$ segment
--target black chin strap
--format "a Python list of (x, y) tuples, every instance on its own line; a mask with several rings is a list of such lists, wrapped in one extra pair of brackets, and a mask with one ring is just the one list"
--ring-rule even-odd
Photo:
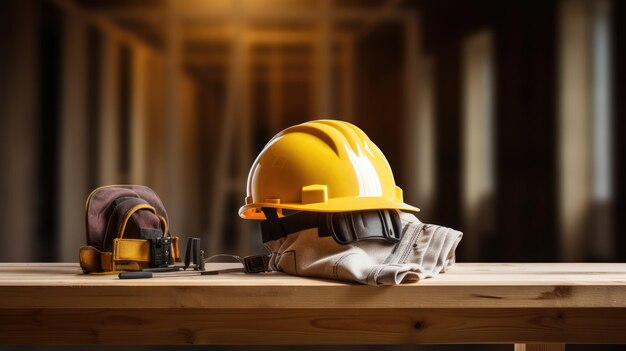
[(262, 241), (265, 242), (275, 240), (306, 229), (319, 228), (319, 236), (329, 236), (331, 235), (326, 222), (326, 214), (322, 213), (302, 211), (279, 219), (276, 208), (262, 208), (263, 213), (265, 214), (266, 220), (261, 223), (261, 227)]

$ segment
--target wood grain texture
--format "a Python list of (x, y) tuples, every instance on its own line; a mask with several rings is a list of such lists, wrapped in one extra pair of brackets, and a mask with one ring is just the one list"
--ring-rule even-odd
[(515, 351), (565, 351), (565, 345), (563, 344), (516, 344), (514, 350)]
[(306, 309), (253, 309), (247, 310), (213, 309), (14, 309), (2, 311), (0, 315), (0, 343), (7, 344), (237, 344), (401, 344), (448, 343), (626, 343), (626, 309), (604, 311), (579, 309), (569, 310), (514, 309), (499, 310), (465, 309), (415, 309), (399, 310), (377, 309), (362, 310), (354, 309)]
[[(317, 279), (298, 278), (278, 273), (249, 275), (233, 273), (213, 276), (135, 280), (120, 280), (114, 275), (84, 276), (76, 264), (0, 264), (0, 343), (11, 344), (401, 344), (424, 343), (507, 343), (530, 344), (561, 343), (626, 343), (626, 264), (459, 264), (447, 273), (433, 279), (391, 287), (374, 287)], [(210, 269), (224, 266), (212, 265)]]
[(389, 287), (372, 287), (319, 279), (308, 279), (276, 273), (250, 275), (235, 273), (221, 275), (137, 280), (120, 280), (114, 275), (85, 276), (75, 264), (0, 264), (0, 308), (106, 308), (117, 307), (140, 308), (309, 308), (313, 309), (336, 308), (398, 308), (456, 308), (460, 307), (481, 308), (626, 308), (626, 264), (459, 264), (443, 275), (415, 283)]

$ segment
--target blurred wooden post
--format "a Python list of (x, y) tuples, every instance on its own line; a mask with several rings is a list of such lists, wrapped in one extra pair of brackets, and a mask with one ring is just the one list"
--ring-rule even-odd
[(85, 199), (88, 194), (87, 145), (87, 119), (85, 115), (87, 109), (86, 105), (87, 97), (86, 91), (87, 51), (86, 24), (81, 17), (71, 14), (66, 14), (63, 31), (64, 39), (63, 56), (61, 105), (59, 159), (59, 224), (58, 231), (59, 235), (58, 260), (63, 261), (76, 261), (77, 248), (84, 244), (84, 207)]
[[(39, 156), (37, 149), (37, 112), (37, 83), (38, 73), (37, 64), (38, 52), (37, 45), (38, 21), (35, 0), (12, 2), (17, 11), (11, 23), (15, 25), (11, 33), (2, 33), (2, 36), (14, 36), (9, 42), (15, 43), (10, 47), (3, 47), (3, 64), (6, 69), (0, 92), (0, 164), (4, 165), (0, 182), (0, 192), (5, 200), (0, 216), (3, 229), (0, 233), (0, 238), (4, 244), (0, 246), (0, 256), (4, 262), (37, 260), (37, 250), (33, 245), (38, 222), (33, 216), (38, 212), (37, 173), (37, 161)], [(49, 257), (55, 256), (53, 252)]]
[(147, 58), (147, 53), (142, 47), (132, 47), (132, 54), (131, 72), (132, 76), (131, 97), (130, 99), (131, 103), (130, 126), (132, 135), (130, 141), (131, 145), (130, 166), (130, 182), (137, 184), (145, 184), (146, 179), (145, 175), (147, 154), (146, 151), (147, 145), (146, 136), (148, 128), (148, 122), (146, 114), (147, 94), (146, 88)]
[(192, 75), (184, 73), (181, 75), (180, 98), (181, 112), (180, 116), (181, 134), (181, 167), (185, 171), (181, 173), (181, 185), (178, 190), (183, 192), (185, 217), (185, 221), (181, 223), (177, 230), (181, 236), (190, 236), (197, 237), (200, 230), (200, 223), (202, 214), (200, 212), (200, 183), (199, 172), (199, 153), (208, 151), (205, 149), (200, 149), (198, 139), (204, 137), (207, 131), (199, 129), (199, 119), (198, 106), (199, 93), (197, 81)]
[(166, 182), (166, 175), (164, 171), (167, 166), (166, 160), (164, 156), (166, 146), (164, 138), (165, 133), (165, 100), (164, 96), (166, 92), (165, 86), (165, 61), (162, 56), (152, 55), (148, 55), (144, 61), (147, 67), (146, 81), (147, 99), (145, 107), (146, 109), (146, 129), (147, 137), (146, 141), (148, 157), (146, 161), (146, 170), (144, 176), (146, 183), (157, 190), (163, 189)]
[[(251, 90), (253, 86), (250, 72), (251, 70), (250, 58), (252, 50), (249, 50), (251, 46), (247, 39), (243, 22), (240, 29), (242, 38), (238, 39), (243, 43), (240, 54), (240, 65), (235, 69), (242, 70), (239, 77), (238, 90), (239, 100), (237, 114), (238, 126), (235, 140), (237, 141), (239, 154), (237, 158), (238, 162), (235, 166), (238, 170), (237, 175), (231, 183), (230, 193), (235, 195), (237, 211), (239, 206), (243, 205), (246, 194), (247, 178), (253, 159), (252, 141), (253, 137), (252, 131), (254, 120), (252, 106), (252, 97)], [(250, 253), (251, 247), (253, 226), (257, 226), (256, 224), (246, 220), (242, 220), (238, 218), (238, 214), (235, 212), (228, 215), (237, 218), (237, 232), (236, 251), (243, 255)]]
[(269, 67), (268, 88), (269, 92), (268, 104), (269, 102), (269, 131), (272, 135), (278, 132), (280, 127), (280, 122), (282, 115), (282, 85), (283, 81), (281, 53), (276, 48), (272, 48)]
[(398, 185), (405, 191), (404, 197), (405, 201), (417, 204), (418, 207), (423, 207), (418, 196), (418, 182), (414, 180), (421, 177), (419, 161), (420, 154), (419, 145), (419, 131), (417, 128), (420, 117), (418, 107), (418, 73), (417, 69), (419, 50), (420, 50), (418, 20), (414, 17), (407, 19), (404, 23), (404, 97), (404, 123), (401, 123), (395, 127), (404, 140), (402, 141), (404, 152), (405, 171), (404, 178), (406, 183)]
[(559, 122), (558, 126), (559, 136), (559, 188), (560, 220), (562, 259), (566, 261), (576, 261), (584, 258), (585, 234), (588, 229), (588, 212), (590, 208), (591, 183), (590, 164), (590, 153), (591, 145), (589, 129), (591, 125), (590, 113), (591, 109), (590, 92), (591, 82), (590, 69), (591, 65), (590, 48), (590, 24), (588, 3), (583, 0), (567, 0), (560, 3), (560, 26), (559, 101)]
[(463, 50), (462, 73), (463, 77), (462, 104), (463, 108), (462, 129), (463, 154), (462, 169), (463, 192), (462, 201), (464, 227), (466, 232), (465, 241), (467, 260), (478, 260), (480, 256), (480, 246), (486, 233), (493, 232), (495, 224), (494, 203), (495, 190), (493, 104), (494, 99), (493, 78), (493, 39), (490, 31), (485, 30), (469, 36), (463, 41)]
[(559, 104), (559, 156), (560, 212), (561, 246), (563, 250), (563, 259), (567, 261), (586, 259), (602, 260), (611, 259), (613, 255), (613, 205), (612, 166), (613, 160), (612, 117), (611, 16), (610, 1), (563, 0), (560, 9), (560, 68), (559, 85), (560, 89)]
[(355, 85), (354, 79), (355, 63), (354, 56), (355, 44), (354, 37), (349, 35), (344, 35), (341, 39), (340, 43), (341, 57), (340, 55), (341, 93), (341, 102), (338, 108), (340, 112), (339, 118), (343, 120), (351, 122), (355, 120), (354, 111), (354, 83)]
[[(226, 101), (221, 126), (220, 136), (217, 159), (215, 170), (214, 186), (209, 219), (209, 238), (208, 254), (221, 253), (223, 246), (223, 235), (233, 234), (223, 232), (224, 219), (227, 214), (225, 208), (228, 197), (235, 184), (239, 184), (239, 179), (230, 179), (229, 170), (230, 162), (234, 154), (233, 149), (233, 141), (242, 141), (243, 137), (239, 135), (235, 138), (236, 123), (240, 121), (241, 105), (241, 96), (243, 92), (244, 66), (246, 62), (245, 57), (245, 44), (243, 23), (236, 16), (234, 26), (234, 30), (230, 55), (231, 56), (226, 87)], [(232, 6), (237, 8), (240, 3), (235, 1)], [(245, 145), (240, 145), (241, 149)], [(241, 165), (237, 165), (238, 170)]]
[(613, 63), (613, 36), (614, 26), (612, 0), (595, 0), (591, 2), (592, 8), (592, 41), (591, 46), (593, 83), (592, 102), (593, 125), (592, 130), (592, 183), (591, 190), (592, 202), (591, 219), (593, 223), (594, 231), (587, 231), (587, 240), (590, 252), (594, 260), (609, 260), (614, 258), (615, 252), (615, 208), (614, 202), (616, 197), (613, 176), (615, 146), (613, 134), (615, 119), (613, 111), (614, 105), (613, 83), (615, 71)]
[(166, 16), (165, 88), (166, 110), (165, 121), (165, 175), (165, 188), (161, 190), (164, 195), (164, 202), (167, 207), (171, 225), (175, 235), (185, 220), (184, 201), (182, 187), (191, 185), (181, 183), (182, 162), (181, 143), (181, 117), (180, 95), (181, 79), (181, 51), (178, 20), (175, 0), (169, 0), (165, 6)]
[(332, 24), (331, 20), (332, 4), (330, 0), (321, 0), (320, 5), (322, 14), (318, 22), (318, 26), (319, 34), (318, 41), (316, 46), (317, 50), (315, 69), (317, 76), (314, 80), (316, 85), (314, 90), (316, 99), (316, 103), (314, 107), (315, 114), (312, 119), (327, 118), (332, 118), (333, 112), (332, 101), (333, 93), (332, 70), (333, 58), (332, 43)]
[(103, 32), (102, 39), (102, 55), (100, 71), (101, 81), (101, 85), (100, 89), (101, 95), (100, 99), (99, 138), (99, 173), (98, 181), (99, 185), (105, 185), (119, 182), (118, 162), (119, 154), (119, 129), (118, 106), (119, 100), (118, 94), (119, 80), (119, 44), (114, 35), (109, 32)]
[(420, 216), (426, 219), (433, 215), (436, 197), (436, 180), (435, 147), (436, 143), (435, 122), (435, 75), (436, 65), (433, 57), (422, 56), (418, 58), (416, 80), (416, 95), (412, 98), (416, 100), (416, 115), (407, 121), (407, 134), (406, 148), (408, 152), (405, 179), (409, 182), (404, 184), (406, 201), (413, 203), (421, 209)]

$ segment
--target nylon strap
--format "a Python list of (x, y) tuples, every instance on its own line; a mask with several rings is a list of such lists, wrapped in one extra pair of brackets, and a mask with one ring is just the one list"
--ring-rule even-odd
[(307, 229), (316, 228), (320, 229), (319, 236), (330, 236), (331, 234), (326, 223), (326, 218), (325, 214), (304, 211), (280, 218), (277, 216), (277, 212), (275, 208), (261, 208), (266, 217), (266, 220), (260, 223), (261, 229), (262, 241), (267, 242), (281, 238), (293, 233)]

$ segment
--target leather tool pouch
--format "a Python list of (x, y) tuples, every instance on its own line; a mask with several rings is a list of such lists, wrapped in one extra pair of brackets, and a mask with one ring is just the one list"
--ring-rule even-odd
[(164, 206), (156, 193), (148, 187), (139, 185), (115, 185), (97, 188), (89, 196), (86, 203), (86, 239), (87, 245), (80, 248), (79, 259), (81, 267), (85, 273), (102, 272), (136, 271), (151, 267), (163, 267), (180, 260), (178, 245), (178, 237), (171, 237), (168, 228), (168, 218)]

